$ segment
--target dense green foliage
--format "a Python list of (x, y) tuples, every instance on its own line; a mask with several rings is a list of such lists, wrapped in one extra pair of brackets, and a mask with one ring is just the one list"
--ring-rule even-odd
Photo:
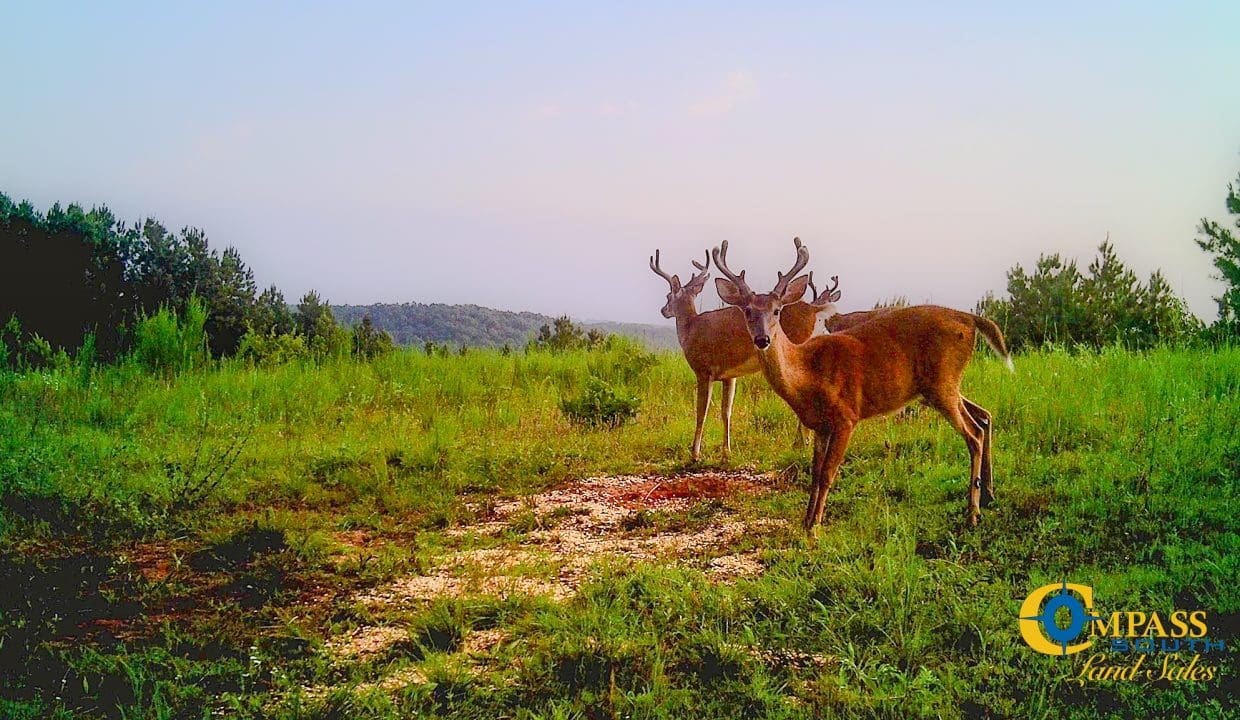
[(508, 345), (522, 348), (540, 325), (550, 321), (547, 317), (536, 313), (500, 311), (474, 305), (459, 305), (404, 303), (398, 304), (346, 305), (333, 306), (333, 310), (342, 322), (353, 324), (361, 321), (362, 317), (369, 315), (377, 327), (387, 331), (398, 345), (421, 345), (428, 341), (438, 344), (453, 344), (479, 347)]
[(1235, 185), (1229, 185), (1224, 204), (1235, 228), (1209, 219), (1202, 219), (1196, 244), (1210, 255), (1224, 289), (1216, 299), (1219, 318), (1208, 328), (1189, 311), (1184, 301), (1173, 292), (1160, 270), (1153, 273), (1144, 284), (1121, 262), (1109, 240), (1099, 246), (1098, 255), (1083, 274), (1074, 261), (1055, 254), (1041, 256), (1031, 273), (1016, 264), (1007, 273), (1007, 297), (1000, 299), (988, 293), (974, 310), (1000, 323), (1010, 347), (1017, 350), (1048, 345), (1101, 347), (1117, 344), (1136, 350), (1200, 339), (1216, 342), (1240, 337), (1240, 240), (1233, 229), (1240, 229), (1240, 196)]
[(211, 249), (203, 231), (191, 227), (174, 234), (152, 219), (128, 227), (117, 220), (105, 206), (85, 211), (79, 205), (53, 206), (43, 215), (26, 202), (16, 204), (0, 193), (0, 317), (17, 316), (25, 333), (15, 347), (25, 350), (25, 344), (38, 336), (53, 348), (74, 351), (88, 334), (94, 337), (102, 357), (113, 358), (127, 348), (127, 330), (141, 317), (157, 314), (163, 307), (182, 313), (193, 296), (200, 298), (206, 309), (205, 326), (212, 352), (218, 356), (236, 351), (255, 306), (253, 275), (233, 247), (221, 253)]
[[(123, 228), (105, 207), (86, 212), (74, 204), (65, 209), (55, 205), (43, 216), (27, 203), (16, 204), (0, 193), (0, 318), (18, 317), (24, 331), (9, 347), (23, 349), (25, 342), (37, 336), (54, 348), (76, 348), (87, 333), (94, 331), (99, 348), (110, 355), (120, 344), (119, 329), (131, 316), (139, 299), (136, 293), (126, 293), (136, 281), (137, 258), (145, 253), (144, 237), (134, 228)], [(20, 358), (10, 355), (10, 363)]]
[(560, 352), (582, 348), (589, 349), (599, 347), (606, 339), (606, 335), (595, 329), (588, 330), (575, 324), (567, 315), (556, 318), (552, 323), (543, 324), (532, 342), (533, 346), (539, 349)]
[[(798, 529), (809, 450), (794, 446), (794, 418), (759, 378), (741, 379), (734, 418), (734, 467), (795, 477), (765, 494), (740, 494), (652, 514), (620, 534), (637, 539), (666, 527), (699, 534), (738, 518), (752, 528), (704, 557), (689, 551), (664, 560), (595, 556), (579, 592), (563, 601), (544, 596), (469, 594), (390, 604), (364, 603), (359, 597), (425, 571), (447, 553), (521, 553), (549, 531), (534, 521), (493, 535), (472, 531), (500, 501), (599, 473), (680, 472), (693, 430), (694, 378), (677, 353), (650, 357), (626, 345), (593, 351), (439, 354), (394, 351), (368, 362), (332, 357), (260, 367), (239, 359), (201, 366), (167, 379), (131, 364), (0, 373), (0, 583), (22, 591), (0, 593), (0, 717), (233, 717), (293, 718), (500, 717), (1220, 717), (1236, 703), (1237, 653), (1225, 656), (1222, 683), (1077, 685), (1068, 679), (1080, 662), (1033, 654), (1017, 637), (1017, 605), (1033, 587), (1065, 578), (1091, 583), (1109, 609), (1198, 608), (1209, 610), (1211, 631), (1235, 647), (1240, 609), (1237, 477), (1240, 473), (1240, 354), (1237, 350), (1037, 351), (1018, 357), (1016, 376), (980, 350), (963, 381), (968, 395), (994, 412), (997, 501), (974, 531), (963, 526), (966, 450), (944, 421), (923, 411), (860, 425), (819, 536), (806, 540)], [(613, 431), (578, 428), (560, 412), (561, 399), (584, 391), (593, 376), (636, 395), (641, 415)], [(709, 580), (705, 570), (716, 553), (755, 553), (762, 573), (729, 585)], [(339, 659), (338, 643), (375, 627), (396, 627), (404, 639), (379, 654)], [(502, 630), (504, 639), (482, 655), (468, 655), (464, 640), (487, 629)], [(535, 557), (522, 567), (535, 578), (558, 578), (560, 565)], [(712, 416), (706, 446), (713, 457), (721, 432)]]
[(1213, 264), (1218, 271), (1217, 279), (1224, 283), (1224, 293), (1216, 298), (1219, 314), (1219, 324), (1225, 327), (1232, 334), (1240, 335), (1240, 239), (1234, 230), (1240, 230), (1240, 194), (1236, 193), (1240, 182), (1239, 176), (1236, 185), (1229, 185), (1225, 203), (1226, 211), (1234, 217), (1232, 229), (1221, 223), (1204, 218), (1199, 229), (1201, 237), (1196, 241), (1200, 248), (1212, 255)]
[[(158, 342), (170, 341), (174, 323), (196, 303), (194, 321), (202, 321), (207, 346), (214, 357), (230, 356), (245, 346), (251, 355), (259, 348), (277, 347), (281, 351), (259, 354), (288, 356), (298, 341), (273, 339), (283, 335), (299, 334), (308, 354), (319, 357), (360, 352), (369, 357), (391, 348), (390, 339), (370, 323), (359, 337), (338, 325), (328, 304), (312, 291), (305, 296), (294, 315), (278, 288), (270, 287), (257, 296), (253, 275), (235, 248), (212, 250), (204, 231), (191, 227), (174, 234), (152, 218), (129, 227), (118, 221), (106, 207), (54, 206), (42, 215), (27, 202), (16, 204), (0, 192), (0, 317), (8, 322), (0, 356), (5, 366), (53, 363), (58, 352), (75, 352), (88, 338), (99, 357), (108, 361), (133, 350), (147, 363)], [(165, 367), (171, 359), (167, 356), (157, 362)]]
[(1074, 260), (1066, 260), (1055, 254), (1041, 256), (1031, 273), (1018, 264), (1007, 272), (1007, 297), (1000, 300), (989, 294), (979, 302), (976, 311), (1000, 324), (1010, 348), (1017, 350), (1050, 344), (1099, 348), (1115, 344), (1134, 349), (1181, 342), (1195, 335), (1202, 328), (1182, 299), (1176, 296), (1160, 272), (1153, 273), (1144, 285), (1119, 259), (1109, 241), (1098, 247), (1098, 255), (1083, 274)]
[(395, 349), (394, 342), (389, 334), (376, 328), (368, 315), (352, 330), (353, 352), (357, 357), (372, 358), (390, 352)]

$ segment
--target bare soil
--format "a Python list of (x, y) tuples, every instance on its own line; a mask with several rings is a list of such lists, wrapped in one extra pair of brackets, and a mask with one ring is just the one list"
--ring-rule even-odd
[[(441, 554), (427, 573), (402, 578), (358, 594), (352, 600), (376, 609), (428, 602), (438, 598), (477, 595), (500, 597), (541, 596), (557, 603), (570, 599), (589, 575), (591, 564), (604, 557), (700, 567), (712, 583), (729, 583), (764, 572), (759, 552), (724, 553), (734, 539), (784, 524), (781, 520), (745, 520), (725, 502), (731, 495), (768, 493), (778, 482), (772, 477), (735, 472), (703, 472), (672, 476), (604, 476), (577, 481), (534, 495), (473, 509), (484, 519), (444, 531), (465, 545), (473, 541), (498, 537), (519, 528), (516, 542), (497, 547), (462, 549)], [(368, 627), (329, 642), (328, 648), (339, 658), (377, 653), (406, 637), (403, 629)], [(706, 525), (683, 529), (659, 530), (634, 521), (644, 513), (678, 513), (711, 500), (723, 502)], [(466, 638), (459, 651), (476, 658), (507, 637), (500, 631), (478, 631)], [(348, 546), (365, 546), (371, 539), (349, 535)]]

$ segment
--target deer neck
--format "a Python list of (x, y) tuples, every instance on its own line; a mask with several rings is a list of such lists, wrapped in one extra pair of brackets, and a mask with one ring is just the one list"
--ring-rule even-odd
[(692, 304), (686, 308), (682, 308), (675, 316), (676, 328), (678, 339), (682, 347), (684, 347), (692, 328), (699, 316), (697, 310)]
[(771, 345), (764, 351), (759, 351), (758, 355), (766, 378), (774, 391), (791, 405), (796, 394), (794, 383), (794, 367), (797, 360), (798, 349), (789, 339), (777, 324), (771, 335)]

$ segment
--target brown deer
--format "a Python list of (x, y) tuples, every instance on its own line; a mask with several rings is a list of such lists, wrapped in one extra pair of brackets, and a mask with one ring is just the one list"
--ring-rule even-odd
[(850, 329), (878, 317), (890, 308), (877, 308), (869, 311), (857, 311), (832, 315), (824, 320), (824, 327), (827, 332), (834, 333)]
[[(670, 289), (661, 312), (665, 318), (675, 318), (678, 339), (685, 357), (697, 377), (697, 410), (696, 429), (691, 451), (692, 461), (699, 462), (705, 418), (710, 403), (713, 383), (719, 381), (722, 385), (721, 411), (724, 430), (723, 452), (726, 457), (730, 452), (730, 425), (736, 378), (761, 371), (757, 352), (746, 330), (743, 312), (731, 307), (700, 313), (696, 311), (695, 300), (704, 287), (709, 275), (710, 252), (706, 252), (705, 265), (692, 261), (697, 271), (686, 285), (682, 285), (678, 275), (669, 275), (661, 269), (658, 249), (650, 261), (650, 269), (666, 280)], [(814, 333), (819, 315), (838, 297), (838, 278), (833, 278), (835, 286), (826, 288), (820, 295), (815, 288), (813, 302), (807, 303), (798, 301), (789, 305), (781, 321), (785, 334), (796, 342), (803, 342)]]
[(976, 332), (1012, 367), (1000, 330), (992, 321), (972, 314), (930, 305), (891, 309), (846, 331), (811, 338), (799, 346), (789, 339), (780, 324), (781, 309), (798, 301), (807, 289), (808, 276), (796, 276), (808, 263), (808, 250), (794, 238), (798, 258), (789, 273), (779, 273), (773, 291), (763, 294), (753, 293), (741, 274), (732, 273), (727, 266), (727, 241), (711, 252), (716, 266), (725, 277), (715, 279), (719, 294), (726, 303), (741, 308), (765, 376), (776, 393), (790, 405), (802, 423), (815, 432), (812, 469), (813, 485), (803, 525), (807, 533), (822, 520), (826, 497), (834, 482), (855, 426), (863, 419), (894, 412), (920, 396), (947, 419), (967, 443), (971, 461), (967, 511), (969, 525), (978, 523), (982, 503), (988, 505), (994, 498), (991, 459), (992, 414), (960, 395), (960, 380), (974, 350)]

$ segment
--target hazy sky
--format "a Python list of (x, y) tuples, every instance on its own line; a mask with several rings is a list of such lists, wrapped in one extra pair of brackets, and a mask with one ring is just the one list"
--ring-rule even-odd
[[(705, 247), (730, 239), (734, 266), (749, 267), (755, 286), (773, 284), (775, 269), (791, 260), (791, 236), (805, 239), (819, 275), (839, 274), (846, 310), (897, 294), (967, 308), (987, 289), (1002, 290), (1006, 268), (1052, 250), (1087, 259), (1108, 231), (1122, 258), (1144, 274), (1160, 266), (1198, 314), (1214, 317), (1212, 267), (1192, 241), (1201, 216), (1222, 217), (1226, 185), (1240, 170), (1240, 2), (1198, 4), (962, 3), (829, 7), (812, 3), (725, 10), (718, 4), (627, 3), (607, 11), (587, 4), (371, 3), (211, 3), (8, 3), (0, 27), (0, 191), (43, 208), (56, 200), (107, 205), (128, 221), (152, 215), (171, 227), (202, 226), (215, 246), (237, 245), (262, 285), (277, 283), (292, 301), (312, 286), (334, 302), (466, 302), (590, 318), (657, 322), (667, 286), (647, 269), (646, 257), (660, 246), (665, 268), (686, 275)], [(703, 304), (720, 304), (711, 287)]]

